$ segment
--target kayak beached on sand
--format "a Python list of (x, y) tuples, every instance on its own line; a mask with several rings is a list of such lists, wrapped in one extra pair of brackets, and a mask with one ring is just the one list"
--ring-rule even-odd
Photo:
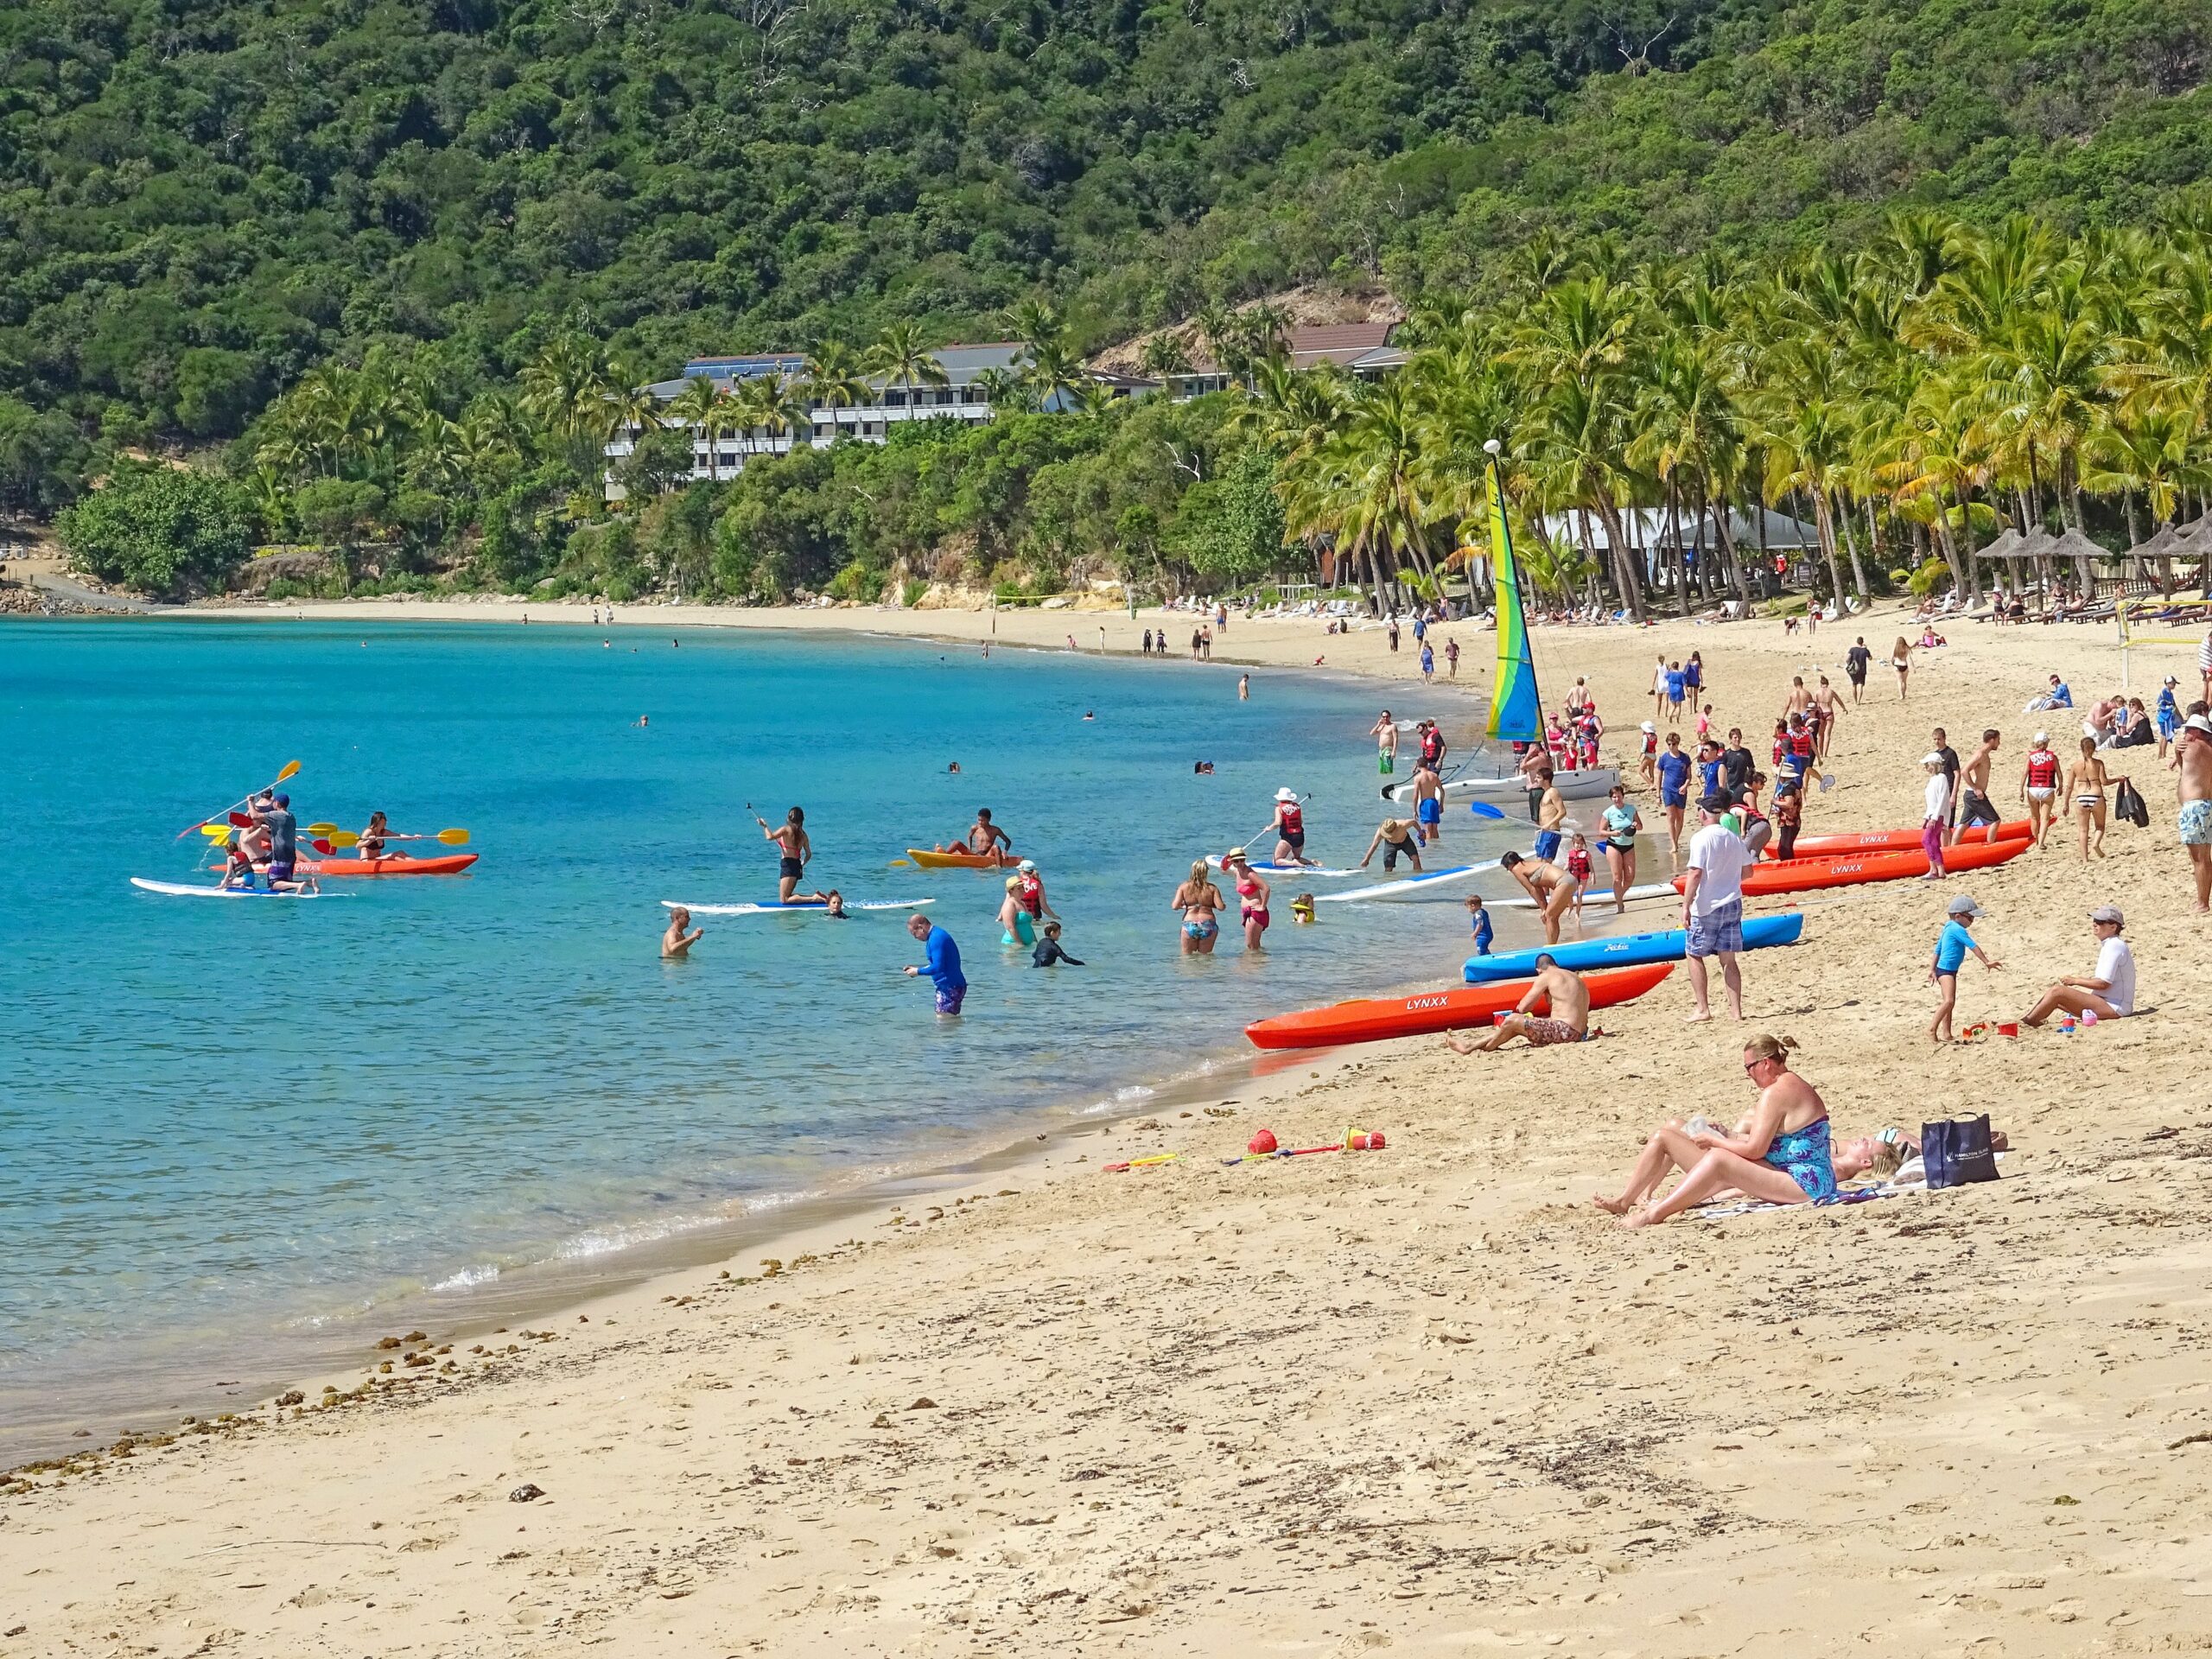
[[(1929, 867), (1924, 853), (1916, 846), (1908, 850), (1882, 851), (1857, 855), (1799, 857), (1784, 861), (1758, 863), (1744, 869), (1741, 892), (1749, 898), (1892, 880), (1926, 875)], [(1946, 849), (1942, 858), (1947, 874), (1995, 867), (2023, 854), (2034, 843), (2027, 839)], [(1679, 876), (1671, 883), (1678, 892), (1683, 887), (1685, 878)]]
[[(1922, 843), (1922, 830), (1916, 829), (1799, 836), (1794, 843), (1792, 858), (1824, 857), (1885, 850), (1917, 850)], [(2030, 821), (2023, 819), (1992, 826), (1980, 825), (1960, 831), (1957, 845), (1966, 846), (2027, 838), (2033, 835)], [(1771, 844), (1766, 850), (1767, 858), (1779, 861), (1779, 854)]]
[[(1536, 971), (1536, 956), (1548, 953), (1558, 966), (1579, 972), (1678, 960), (1685, 955), (1687, 935), (1680, 929), (1580, 941), (1467, 958), (1463, 971), (1468, 984), (1485, 984), (1505, 979), (1524, 978)], [(1796, 944), (1805, 921), (1802, 912), (1748, 918), (1743, 924), (1745, 950)]]
[[(1397, 998), (1356, 1000), (1262, 1020), (1246, 1027), (1247, 1039), (1262, 1049), (1321, 1047), (1432, 1033), (1490, 1023), (1495, 1014), (1514, 1009), (1530, 988), (1526, 978), (1501, 983), (1421, 993)], [(1586, 980), (1593, 1010), (1624, 1002), (1651, 990), (1672, 971), (1673, 963), (1665, 962), (1612, 969), (1591, 975)]]

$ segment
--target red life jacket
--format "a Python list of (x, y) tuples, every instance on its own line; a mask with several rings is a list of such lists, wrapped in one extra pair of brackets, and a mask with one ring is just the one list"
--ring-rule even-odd
[(2031, 750), (2027, 758), (2026, 769), (2026, 782), (2030, 787), (2056, 788), (2059, 769), (2059, 760), (2055, 753), (2047, 749)]

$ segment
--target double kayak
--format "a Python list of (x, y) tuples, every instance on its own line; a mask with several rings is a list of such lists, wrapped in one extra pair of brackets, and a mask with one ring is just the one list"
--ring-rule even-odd
[[(1526, 978), (1479, 986), (1423, 993), (1397, 998), (1356, 1000), (1260, 1020), (1246, 1027), (1246, 1036), (1257, 1047), (1268, 1050), (1323, 1047), (1427, 1034), (1491, 1023), (1496, 1014), (1514, 1009), (1531, 988)], [(1672, 971), (1671, 961), (1608, 969), (1586, 977), (1592, 1010), (1626, 1002), (1653, 988)]]
[[(686, 910), (695, 916), (742, 916), (765, 913), (821, 912), (827, 906), (822, 899), (794, 899), (788, 903), (773, 901), (728, 904), (687, 903), (671, 900), (659, 901), (664, 908)], [(918, 909), (935, 903), (933, 898), (868, 901), (847, 901), (844, 906), (847, 912)]]
[(270, 890), (259, 887), (226, 887), (162, 881), (134, 876), (129, 879), (131, 886), (143, 891), (169, 896), (200, 897), (233, 899), (305, 899), (326, 897), (347, 896), (343, 894)]
[[(1440, 791), (1444, 796), (1471, 796), (1492, 804), (1508, 802), (1524, 805), (1529, 785), (1518, 773), (1501, 778), (1459, 778), (1441, 783)], [(1603, 798), (1621, 779), (1616, 768), (1562, 769), (1554, 770), (1554, 785), (1564, 800)], [(1382, 786), (1382, 798), (1393, 801), (1411, 801), (1414, 798), (1414, 785), (1410, 781)]]
[[(1680, 960), (1686, 952), (1687, 935), (1681, 929), (1567, 943), (1466, 959), (1463, 975), (1469, 984), (1485, 984), (1502, 980), (1526, 977), (1536, 971), (1536, 956), (1548, 953), (1559, 966), (1580, 972)], [(1801, 912), (1746, 919), (1743, 926), (1745, 950), (1795, 944), (1802, 933), (1804, 918)]]
[(925, 869), (943, 868), (995, 869), (1013, 867), (1020, 861), (1018, 855), (996, 850), (984, 855), (960, 850), (949, 852), (908, 848), (905, 855), (918, 867)]
[[(1917, 849), (1921, 846), (1922, 830), (1916, 829), (1851, 834), (1833, 834), (1798, 837), (1793, 846), (1793, 858), (1821, 857), (1875, 851)], [(1995, 826), (1978, 825), (1960, 832), (1958, 845), (1964, 846), (2028, 838), (2033, 834), (2029, 820), (2006, 821)], [(1778, 861), (1779, 855), (1770, 845), (1766, 856)], [(1946, 865), (1951, 861), (1947, 849)]]
[[(1916, 846), (1909, 850), (1880, 851), (1856, 855), (1796, 857), (1786, 861), (1758, 863), (1745, 868), (1741, 889), (1747, 898), (1886, 881), (1927, 875), (1929, 865), (1924, 853)], [(2023, 839), (1946, 849), (1942, 858), (1947, 874), (1991, 868), (2008, 861), (2028, 850), (2034, 842)], [(1686, 879), (1678, 875), (1672, 883), (1679, 892)]]

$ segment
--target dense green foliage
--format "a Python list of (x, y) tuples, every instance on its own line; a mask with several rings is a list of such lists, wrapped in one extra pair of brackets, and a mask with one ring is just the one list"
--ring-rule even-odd
[(249, 519), (231, 484), (207, 474), (156, 466), (132, 465), (122, 469), (102, 487), (60, 514), (58, 529), (75, 563), (101, 578), (166, 595), (187, 594), (219, 583), (247, 551)]

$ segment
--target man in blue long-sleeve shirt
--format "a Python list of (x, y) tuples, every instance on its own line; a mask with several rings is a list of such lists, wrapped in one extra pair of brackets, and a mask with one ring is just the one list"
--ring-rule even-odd
[(932, 924), (926, 917), (918, 914), (909, 918), (908, 926), (911, 935), (924, 944), (926, 960), (921, 966), (908, 965), (904, 971), (912, 977), (927, 972), (936, 988), (936, 1010), (940, 1016), (958, 1015), (967, 987), (957, 944), (947, 931)]

